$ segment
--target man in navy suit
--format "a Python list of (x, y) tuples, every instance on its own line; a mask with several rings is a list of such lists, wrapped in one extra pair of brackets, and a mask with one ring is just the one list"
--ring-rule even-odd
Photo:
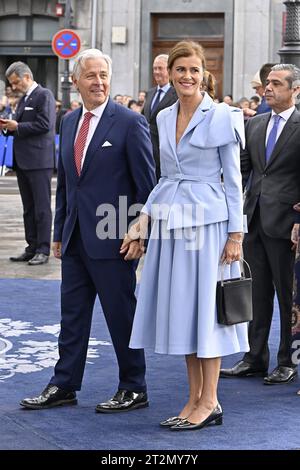
[(16, 171), (18, 183), (23, 205), (23, 211), (25, 238), (28, 245), (21, 256), (13, 256), (9, 259), (14, 262), (26, 262), (30, 265), (40, 265), (49, 261), (52, 216), (51, 211), (51, 177), (53, 172), (55, 155), (55, 101), (51, 91), (40, 86), (34, 81), (32, 71), (24, 62), (15, 62), (8, 67), (5, 74), (13, 90), (24, 94), (17, 108), (15, 119), (11, 120), (0, 120), (0, 130), (14, 136), (13, 154), (14, 158), (14, 167)]
[(153, 77), (157, 85), (149, 90), (146, 95), (144, 107), (142, 113), (146, 118), (149, 124), (154, 157), (156, 165), (156, 171), (157, 179), (159, 179), (161, 174), (160, 167), (159, 138), (156, 118), (158, 113), (163, 109), (170, 106), (177, 101), (177, 95), (174, 87), (169, 84), (169, 76), (167, 66), (168, 58), (168, 54), (161, 54), (156, 56), (153, 63)]
[(122, 239), (131, 219), (124, 210), (124, 198), (130, 210), (144, 204), (155, 183), (155, 168), (147, 122), (143, 116), (113, 102), (109, 97), (111, 74), (111, 59), (95, 48), (81, 52), (76, 61), (73, 73), (73, 80), (83, 99), (83, 107), (65, 115), (62, 122), (60, 136), (61, 140), (58, 173), (53, 249), (55, 257), (62, 259), (61, 312), (62, 316), (59, 340), (59, 358), (51, 381), (39, 397), (21, 400), (21, 405), (30, 409), (39, 409), (62, 405), (77, 404), (76, 391), (80, 390), (85, 364), (93, 309), (96, 296), (100, 299), (119, 365), (119, 380), (118, 389), (113, 398), (96, 406), (96, 411), (106, 413), (127, 411), (148, 406), (145, 378), (145, 362), (143, 350), (133, 350), (128, 348), (136, 302), (135, 293), (136, 283), (134, 257), (142, 255), (138, 241), (133, 242), (125, 258), (119, 253)]

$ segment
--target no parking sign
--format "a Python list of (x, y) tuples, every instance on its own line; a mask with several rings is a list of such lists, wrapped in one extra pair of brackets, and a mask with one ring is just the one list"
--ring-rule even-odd
[(68, 59), (72, 58), (80, 52), (81, 42), (80, 38), (77, 33), (70, 29), (64, 29), (59, 31), (53, 36), (52, 43), (52, 48), (54, 53), (58, 56), (63, 59)]

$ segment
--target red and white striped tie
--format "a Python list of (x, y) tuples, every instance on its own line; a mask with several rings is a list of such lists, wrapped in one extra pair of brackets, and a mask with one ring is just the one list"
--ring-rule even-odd
[(84, 119), (79, 131), (76, 141), (74, 145), (74, 156), (75, 164), (78, 176), (80, 176), (81, 170), (81, 163), (83, 156), (85, 146), (88, 134), (90, 122), (90, 120), (94, 115), (94, 114), (90, 112), (86, 112), (84, 115)]

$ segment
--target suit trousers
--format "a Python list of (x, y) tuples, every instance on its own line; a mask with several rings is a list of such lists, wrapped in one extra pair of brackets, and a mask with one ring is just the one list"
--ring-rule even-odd
[(270, 237), (264, 233), (260, 220), (260, 212), (258, 203), (249, 228), (249, 233), (245, 235), (244, 246), (244, 256), (251, 268), (253, 279), (253, 319), (249, 326), (249, 339), (250, 351), (244, 355), (244, 360), (258, 368), (267, 369), (269, 365), (269, 354), (268, 341), (273, 313), (275, 289), (277, 296), (280, 313), (280, 343), (277, 357), (278, 365), (292, 367), (291, 354), (291, 330), (294, 252), (291, 250), (292, 244), (290, 240)]
[(25, 238), (28, 245), (26, 251), (33, 254), (38, 253), (43, 253), (49, 256), (50, 250), (52, 215), (51, 208), (51, 178), (53, 173), (52, 169), (23, 170), (16, 166), (17, 179), (23, 206), (23, 218), (24, 222)]
[[(68, 247), (62, 259), (61, 310), (61, 331), (59, 337), (59, 359), (55, 367), (55, 372), (50, 383), (54, 384), (65, 390), (80, 390), (85, 366), (89, 338), (93, 311), (96, 295), (98, 295), (105, 317), (119, 365), (119, 388), (137, 392), (146, 391), (145, 376), (145, 361), (143, 349), (135, 350), (128, 348), (136, 304), (135, 291), (136, 284), (135, 263), (121, 259), (90, 259), (85, 250), (81, 239), (80, 230), (77, 222)], [(105, 354), (101, 357), (104, 362)]]

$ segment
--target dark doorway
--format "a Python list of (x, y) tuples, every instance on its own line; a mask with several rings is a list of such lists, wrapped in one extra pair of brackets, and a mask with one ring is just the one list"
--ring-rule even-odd
[[(16, 61), (21, 61), (27, 63), (32, 71), (35, 81), (40, 84), (44, 87), (49, 88), (53, 93), (56, 98), (57, 94), (57, 87), (58, 65), (58, 59), (55, 57), (29, 56), (7, 56), (5, 59), (5, 69), (12, 63)], [(2, 56), (2, 60), (4, 59)]]
[(178, 42), (182, 40), (189, 39), (199, 43), (204, 47), (207, 65), (207, 70), (215, 76), (216, 80), (216, 97), (221, 100), (223, 96), (223, 78), (224, 56), (224, 14), (152, 14), (152, 63), (155, 56), (164, 53), (168, 53), (173, 46)]

